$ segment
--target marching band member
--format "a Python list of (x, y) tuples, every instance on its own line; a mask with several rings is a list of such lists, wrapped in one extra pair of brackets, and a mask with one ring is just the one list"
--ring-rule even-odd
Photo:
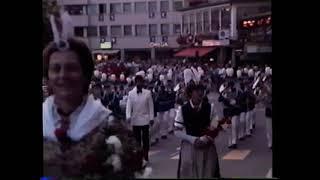
[(167, 85), (167, 89), (168, 99), (170, 107), (168, 115), (168, 133), (171, 134), (173, 133), (174, 127), (174, 120), (176, 113), (175, 109), (175, 105), (176, 93), (174, 91), (173, 86), (173, 82), (170, 80), (169, 80)]
[(256, 103), (255, 94), (254, 96), (252, 88), (254, 72), (253, 69), (251, 69), (248, 71), (248, 75), (249, 77), (247, 81), (249, 88), (248, 86), (247, 97), (247, 105), (246, 122), (246, 135), (250, 137), (253, 132), (253, 127), (254, 123), (253, 116), (253, 111), (255, 107), (255, 101)]
[(168, 113), (170, 109), (170, 103), (168, 100), (168, 95), (164, 85), (161, 83), (158, 95), (157, 95), (155, 103), (156, 103), (157, 108), (157, 117), (160, 123), (160, 129), (161, 139), (165, 139), (167, 138), (168, 122), (168, 117), (169, 119)]
[(136, 87), (130, 91), (128, 96), (126, 110), (126, 118), (128, 122), (130, 122), (133, 127), (133, 131), (136, 139), (141, 147), (141, 140), (144, 153), (144, 158), (148, 163), (149, 157), (148, 159), (149, 145), (149, 124), (152, 126), (154, 122), (154, 106), (151, 92), (148, 90), (143, 88), (144, 81), (143, 77), (138, 75), (135, 78)]

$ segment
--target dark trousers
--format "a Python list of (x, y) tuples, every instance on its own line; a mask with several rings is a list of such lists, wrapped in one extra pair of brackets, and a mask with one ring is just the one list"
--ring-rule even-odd
[(133, 126), (133, 132), (137, 142), (141, 148), (141, 139), (143, 144), (142, 146), (145, 160), (149, 161), (148, 160), (149, 144), (149, 125), (146, 125), (142, 126)]

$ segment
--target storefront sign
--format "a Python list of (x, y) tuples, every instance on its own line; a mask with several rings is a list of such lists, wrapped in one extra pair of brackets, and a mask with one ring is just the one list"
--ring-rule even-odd
[(230, 41), (228, 40), (203, 40), (202, 42), (202, 46), (225, 46), (230, 44)]
[(104, 43), (100, 43), (100, 48), (103, 49), (111, 49), (112, 47), (112, 43), (110, 42), (102, 42)]
[(151, 47), (168, 47), (168, 43), (167, 42), (163, 42), (159, 43), (150, 42), (149, 45)]
[(247, 53), (263, 53), (272, 52), (272, 47), (270, 46), (261, 46), (253, 45), (249, 45), (248, 47), (247, 45), (246, 51), (247, 49)]

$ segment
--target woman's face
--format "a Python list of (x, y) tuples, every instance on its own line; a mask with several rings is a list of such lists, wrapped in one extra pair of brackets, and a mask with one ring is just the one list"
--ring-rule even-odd
[(56, 98), (63, 99), (68, 99), (73, 100), (71, 99), (82, 97), (83, 93), (83, 89), (85, 81), (80, 63), (79, 63), (77, 54), (72, 51), (67, 51), (61, 52), (57, 51), (52, 54), (49, 61), (48, 78), (48, 83), (52, 90)]

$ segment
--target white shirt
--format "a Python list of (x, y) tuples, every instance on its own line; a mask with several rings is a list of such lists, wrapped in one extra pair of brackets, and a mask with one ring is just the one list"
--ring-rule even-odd
[(154, 119), (154, 106), (151, 91), (144, 89), (142, 89), (142, 93), (137, 94), (137, 88), (135, 87), (134, 89), (129, 92), (127, 101), (126, 110), (126, 118), (131, 120), (131, 124), (134, 126), (141, 126), (148, 125), (150, 121)]
[[(92, 95), (89, 95), (83, 102), (69, 117), (70, 121), (70, 127), (67, 133), (73, 141), (78, 141), (87, 134), (104, 122), (111, 112), (111, 111), (107, 109), (102, 105), (100, 101), (94, 99)], [(57, 139), (54, 133), (55, 129), (60, 125), (58, 121), (61, 119), (58, 113), (57, 114), (57, 109), (54, 103), (54, 96), (49, 96), (43, 104), (43, 137), (50, 140), (57, 141)]]

